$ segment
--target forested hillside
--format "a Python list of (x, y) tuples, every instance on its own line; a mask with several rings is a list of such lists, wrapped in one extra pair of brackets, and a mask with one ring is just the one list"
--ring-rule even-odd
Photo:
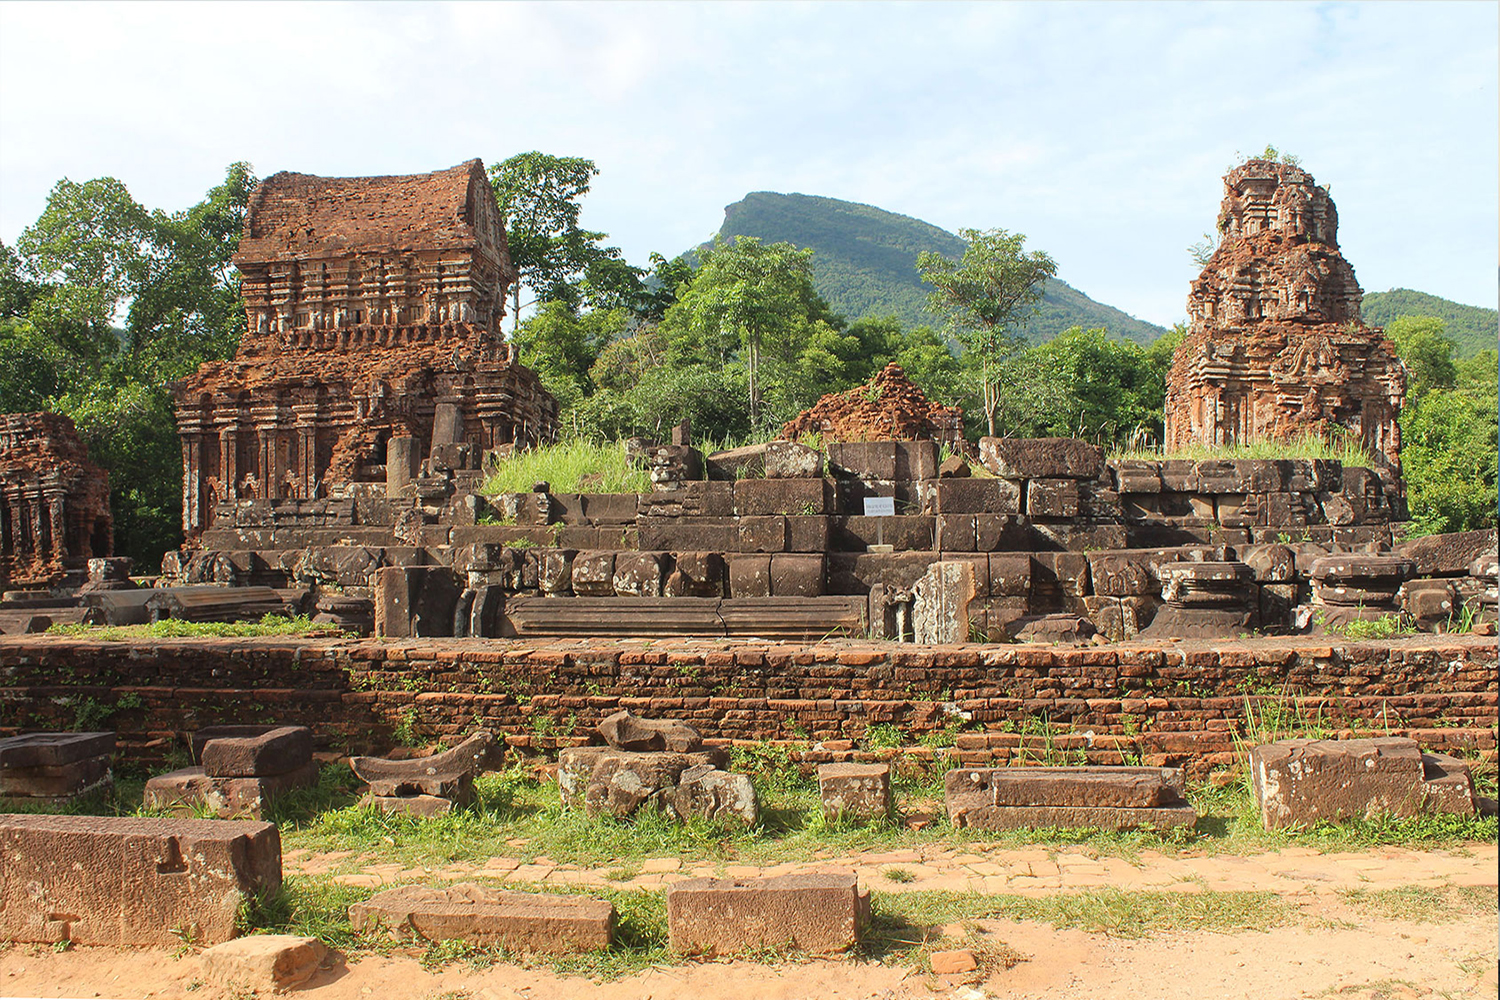
[(1422, 292), (1398, 288), (1386, 292), (1368, 293), (1363, 298), (1362, 316), (1366, 323), (1385, 327), (1401, 316), (1432, 317), (1443, 319), (1446, 336), (1454, 342), (1458, 358), (1471, 357), (1481, 351), (1497, 348), (1497, 326), (1500, 322), (1498, 310), (1465, 305)]
[[(957, 258), (966, 246), (956, 235), (922, 221), (863, 204), (809, 195), (754, 192), (727, 208), (720, 236), (752, 236), (768, 243), (783, 241), (814, 249), (813, 268), (815, 288), (834, 310), (851, 320), (869, 316), (896, 316), (905, 326), (942, 323), (925, 308), (931, 287), (920, 282), (915, 266), (916, 255), (926, 249)], [(1100, 328), (1144, 346), (1167, 331), (1093, 299), (1058, 279), (1048, 281), (1038, 312), (1028, 326), (1028, 339), (1039, 344), (1072, 327)]]

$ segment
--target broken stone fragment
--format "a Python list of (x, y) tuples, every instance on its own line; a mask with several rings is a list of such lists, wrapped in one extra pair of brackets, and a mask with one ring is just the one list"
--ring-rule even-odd
[(370, 794), (381, 797), (407, 797), (426, 795), (466, 802), (472, 794), (472, 781), (492, 747), (493, 734), (480, 729), (451, 750), (425, 758), (399, 761), (373, 757), (354, 757), (350, 759), (351, 770), (368, 785)]
[(609, 746), (619, 749), (642, 752), (666, 750), (681, 753), (695, 752), (703, 746), (701, 735), (693, 727), (679, 720), (663, 719), (644, 719), (622, 709), (601, 720), (597, 730)]
[(679, 774), (677, 787), (667, 793), (666, 798), (678, 818), (684, 821), (694, 818), (699, 818), (716, 823), (735, 823), (753, 827), (759, 820), (757, 795), (749, 776), (720, 770), (708, 764), (698, 764)]
[(840, 819), (858, 821), (887, 819), (891, 813), (890, 764), (829, 763), (820, 765), (817, 772), (821, 804), (825, 818), (831, 820)]
[(255, 934), (225, 942), (204, 951), (200, 957), (205, 979), (227, 986), (263, 990), (286, 990), (302, 984), (314, 975), (327, 955), (327, 948), (317, 938), (291, 935)]
[(287, 726), (267, 730), (258, 734), (211, 736), (203, 742), (199, 759), (205, 774), (211, 777), (254, 777), (279, 775), (304, 767), (312, 758), (312, 731), (307, 727)]
[(945, 775), (945, 803), (953, 826), (981, 829), (1019, 829), (1043, 827), (1090, 828), (1122, 830), (1150, 827), (1159, 829), (1194, 826), (1197, 815), (1183, 797), (1182, 771), (1168, 768), (1115, 767), (964, 768), (952, 770)]
[(581, 808), (591, 817), (607, 814), (623, 818), (643, 808), (668, 809), (671, 805), (669, 798), (684, 771), (700, 764), (718, 768), (727, 766), (728, 754), (720, 748), (689, 753), (625, 751), (609, 747), (576, 747), (563, 750), (559, 756), (558, 779), (562, 804), (569, 808)]

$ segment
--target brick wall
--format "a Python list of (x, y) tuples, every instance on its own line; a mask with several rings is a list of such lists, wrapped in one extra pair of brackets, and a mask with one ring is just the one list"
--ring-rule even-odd
[(926, 732), (956, 731), (956, 752), (964, 761), (1013, 760), (1050, 751), (1080, 762), (1190, 764), (1197, 771), (1230, 761), (1248, 709), (1257, 716), (1299, 713), (1304, 720), (1337, 729), (1418, 734), (1426, 746), (1494, 752), (1497, 707), (1496, 640), (1469, 636), (1426, 636), (1386, 643), (1338, 643), (1300, 638), (1099, 647), (1013, 645), (931, 647), (850, 641), (797, 644), (715, 641), (379, 641), (267, 639), (106, 642), (35, 636), (0, 637), (0, 736), (31, 730), (72, 728), (83, 711), (119, 731), (123, 758), (159, 765), (180, 735), (210, 723), (272, 721), (310, 725), (329, 747), (383, 753), (394, 745), (393, 731), (409, 718), (424, 737), (450, 735), (481, 724), (503, 733), (517, 753), (541, 753), (586, 740), (592, 726), (615, 709), (688, 719), (712, 739), (789, 742), (803, 762), (854, 758), (869, 726), (895, 725), (915, 744)]

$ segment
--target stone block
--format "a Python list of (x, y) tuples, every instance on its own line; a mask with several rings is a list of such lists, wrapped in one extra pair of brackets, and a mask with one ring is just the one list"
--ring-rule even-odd
[(572, 566), (572, 589), (577, 596), (605, 597), (614, 595), (614, 569), (616, 553), (604, 550), (582, 551), (575, 556)]
[(258, 777), (279, 775), (304, 767), (312, 760), (313, 742), (312, 731), (308, 727), (287, 726), (272, 729), (258, 735), (226, 736), (208, 739), (203, 744), (199, 759), (204, 772), (208, 777)]
[(665, 596), (684, 597), (725, 597), (727, 578), (727, 569), (723, 556), (717, 552), (674, 552), (673, 557), (674, 568), (662, 587)]
[(291, 935), (256, 934), (228, 941), (205, 950), (198, 958), (207, 981), (228, 987), (270, 992), (291, 989), (310, 979), (317, 971), (329, 951), (317, 938)]
[(1051, 479), (1055, 478), (1096, 479), (1103, 468), (1103, 450), (1079, 440), (1064, 438), (1018, 439), (985, 437), (980, 439), (980, 457), (985, 466), (997, 476), (1007, 479)]
[(1033, 561), (1029, 554), (991, 553), (988, 558), (989, 578), (989, 593), (991, 597), (1028, 597), (1032, 587)]
[(771, 555), (731, 554), (727, 556), (728, 570), (729, 596), (733, 598), (766, 597), (771, 596)]
[[(361, 805), (373, 806), (386, 815), (402, 815), (420, 819), (429, 819), (448, 814), (455, 807), (455, 799), (423, 794), (398, 796), (378, 796), (371, 794), (364, 797), (361, 801)], [(466, 801), (472, 796), (471, 792), (461, 793), (462, 797), (457, 801)]]
[(764, 474), (767, 479), (796, 478), (821, 479), (823, 470), (823, 456), (820, 451), (792, 441), (777, 440), (766, 443), (763, 454)]
[(828, 490), (824, 479), (817, 478), (750, 479), (739, 480), (734, 485), (735, 512), (739, 517), (771, 515), (817, 515), (828, 513)]
[(1403, 585), (1399, 593), (1399, 602), (1402, 609), (1415, 620), (1431, 623), (1441, 623), (1455, 617), (1455, 610), (1458, 605), (1457, 592), (1451, 581), (1444, 579), (1411, 580)]
[(1097, 633), (1096, 627), (1086, 619), (1074, 614), (1057, 613), (1044, 615), (1024, 615), (1011, 620), (1007, 626), (1008, 638), (1019, 642), (1052, 644), (1084, 642)]
[(634, 523), (638, 513), (639, 495), (632, 493), (623, 494), (583, 494), (580, 498), (581, 517), (590, 525), (601, 526), (623, 525)]
[(115, 745), (115, 732), (36, 732), (0, 739), (0, 769), (39, 767), (59, 767), (96, 757), (113, 755)]
[(1178, 769), (1129, 767), (1023, 767), (1015, 768), (960, 768), (945, 774), (945, 804), (954, 826), (981, 829), (1010, 829), (1049, 826), (1126, 830), (1142, 827), (1168, 828), (1194, 825), (1197, 817), (1185, 800), (1182, 772)]
[(1079, 513), (1079, 491), (1077, 481), (1069, 479), (1033, 479), (1028, 482), (1025, 513), (1030, 518), (1064, 519), (1077, 517)]
[(788, 948), (815, 954), (844, 951), (856, 945), (869, 918), (869, 893), (860, 891), (853, 873), (792, 875), (755, 879), (687, 879), (668, 888), (667, 896), (669, 936), (673, 950), (681, 954), (730, 955), (752, 950)]
[(0, 797), (15, 798), (46, 798), (66, 801), (89, 793), (111, 781), (111, 759), (109, 754), (72, 761), (66, 764), (20, 767), (0, 766)]
[[(1081, 598), (1089, 592), (1089, 560), (1086, 554), (1079, 552), (1036, 552), (1031, 555), (1033, 570), (1033, 588), (1046, 587), (1055, 588), (1058, 593), (1067, 598)], [(994, 586), (994, 572), (992, 564), (992, 591)]]
[(1145, 494), (1160, 494), (1163, 489), (1161, 470), (1161, 463), (1141, 460), (1119, 460), (1109, 464), (1113, 472), (1115, 488), (1120, 493)]
[(857, 821), (884, 820), (891, 816), (892, 806), (889, 764), (830, 763), (819, 765), (817, 774), (822, 808), (825, 818), (831, 821), (840, 819)]
[(833, 475), (887, 481), (898, 479), (897, 442), (892, 440), (883, 441), (831, 442), (826, 444), (829, 470)]
[(840, 548), (856, 550), (865, 549), (872, 545), (890, 545), (897, 551), (932, 551), (934, 547), (935, 517), (911, 515), (880, 516), (851, 515), (843, 519), (844, 523), (835, 536)]
[(786, 520), (787, 541), (786, 550), (790, 552), (809, 553), (822, 553), (828, 551), (831, 545), (832, 533), (831, 519), (827, 516), (815, 516), (787, 515)]
[(684, 753), (699, 751), (703, 745), (700, 733), (685, 721), (671, 719), (642, 719), (624, 709), (608, 716), (599, 723), (598, 730), (608, 745), (617, 749), (640, 752), (657, 751), (670, 751)]
[(771, 596), (784, 597), (820, 597), (825, 593), (826, 561), (823, 554), (778, 553), (772, 555), (770, 560)]
[(207, 812), (222, 819), (261, 819), (270, 803), (278, 796), (296, 788), (312, 787), (317, 784), (320, 769), (317, 762), (311, 760), (303, 766), (278, 775), (247, 777), (217, 777), (206, 775), (201, 767), (193, 766), (154, 776), (147, 781), (143, 793), (143, 803), (148, 807), (186, 816)]
[(1240, 552), (1240, 560), (1250, 567), (1257, 582), (1264, 583), (1282, 583), (1294, 581), (1296, 577), (1296, 563), (1295, 554), (1292, 549), (1284, 545), (1259, 544), (1244, 547)]
[(1438, 753), (1422, 753), (1424, 802), (1423, 812), (1430, 815), (1450, 814), (1464, 816), (1475, 816), (1477, 805), (1471, 772), (1468, 765), (1460, 759)]
[(665, 572), (665, 553), (648, 552), (620, 552), (615, 556), (613, 576), (613, 593), (619, 596), (642, 597), (657, 597), (661, 595)]
[(377, 635), (398, 638), (451, 636), (459, 589), (454, 571), (444, 566), (409, 566), (405, 567), (381, 567), (375, 571), (375, 627)]
[(942, 552), (975, 552), (977, 541), (976, 514), (937, 514), (936, 519), (936, 547)]
[(964, 479), (941, 479), (932, 484), (932, 511), (938, 514), (1020, 514), (1021, 488), (1013, 481), (994, 478), (968, 478)]
[(1152, 570), (1150, 550), (1136, 552), (1102, 551), (1087, 554), (1092, 591), (1095, 595), (1116, 597), (1154, 595), (1160, 592), (1160, 583)]
[(765, 475), (765, 454), (767, 447), (766, 442), (713, 453), (707, 456), (706, 463), (711, 480), (724, 480), (731, 483), (739, 478), (753, 478)]
[(759, 821), (758, 800), (749, 776), (721, 770), (709, 764), (697, 764), (683, 771), (678, 777), (676, 787), (667, 793), (666, 800), (679, 819), (686, 821), (696, 818), (713, 823), (753, 826)]
[(660, 518), (643, 516), (639, 523), (639, 544), (642, 548), (657, 550), (674, 550), (683, 549), (725, 552), (738, 550), (740, 546), (740, 532), (738, 523), (733, 517), (717, 518)]
[(516, 954), (586, 952), (610, 947), (616, 914), (611, 903), (582, 896), (526, 893), (494, 889), (467, 882), (442, 887), (404, 886), (386, 890), (348, 908), (351, 926), (360, 933), (384, 932), (399, 940), (460, 941), (479, 946), (498, 946)]
[(970, 641), (971, 623), (970, 605), (977, 597), (973, 570), (969, 562), (940, 562), (932, 563), (922, 578), (912, 587), (912, 628), (915, 643), (923, 644), (963, 643)]
[(551, 595), (564, 595), (570, 593), (572, 588), (572, 564), (577, 555), (577, 550), (563, 548), (549, 548), (540, 553), (538, 567), (538, 587), (543, 593)]
[[(739, 521), (739, 533), (738, 550), (742, 552), (755, 552), (770, 553), (787, 551), (787, 517), (780, 515), (769, 516), (742, 516)], [(781, 480), (780, 482), (798, 482), (794, 480)]]
[(67, 941), (80, 945), (174, 947), (186, 936), (207, 946), (234, 938), (239, 908), (252, 894), (273, 892), (282, 882), (279, 833), (270, 823), (58, 815), (0, 815), (0, 940), (54, 944)]
[(1291, 739), (1254, 747), (1249, 756), (1252, 784), (1266, 829), (1369, 817), (1380, 814), (1406, 818), (1422, 813), (1427, 800), (1423, 756), (1413, 739), (1385, 737), (1339, 741)]

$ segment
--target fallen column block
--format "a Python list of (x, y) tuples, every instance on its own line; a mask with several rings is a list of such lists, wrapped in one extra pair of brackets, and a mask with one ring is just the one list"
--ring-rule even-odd
[(512, 952), (568, 953), (603, 949), (611, 944), (616, 911), (610, 902), (581, 896), (538, 894), (497, 890), (467, 882), (445, 887), (404, 886), (386, 890), (348, 908), (352, 927), (359, 932), (385, 931), (400, 941), (416, 938), (432, 941), (458, 940), (477, 945), (501, 946)]
[(289, 935), (256, 934), (226, 942), (208, 949), (201, 954), (200, 960), (206, 979), (228, 986), (269, 991), (290, 989), (304, 982), (315, 974), (327, 953), (327, 948), (317, 938)]
[(954, 826), (995, 830), (1053, 827), (1125, 830), (1146, 827), (1161, 829), (1194, 826), (1197, 816), (1184, 797), (1182, 771), (1168, 768), (1110, 767), (1028, 767), (1020, 768), (959, 768), (945, 774), (945, 804)]
[(870, 915), (868, 891), (861, 892), (854, 873), (818, 873), (755, 879), (690, 879), (674, 884), (667, 892), (669, 935), (672, 949), (681, 954), (727, 955), (761, 948), (790, 948), (810, 953), (840, 952), (857, 944)]
[(1474, 814), (1473, 782), (1466, 766), (1452, 757), (1422, 753), (1414, 740), (1394, 737), (1342, 741), (1290, 739), (1254, 747), (1249, 756), (1253, 787), (1266, 829), (1369, 817), (1380, 813), (1400, 817), (1439, 812)]
[(205, 774), (211, 777), (257, 777), (279, 775), (303, 768), (312, 760), (313, 742), (311, 730), (307, 727), (287, 726), (267, 730), (258, 734), (210, 736), (202, 746), (200, 762)]
[(56, 815), (0, 815), (0, 940), (118, 946), (173, 946), (185, 939), (212, 945), (234, 938), (240, 905), (252, 895), (274, 891), (281, 884), (281, 852), (278, 830), (270, 823)]

